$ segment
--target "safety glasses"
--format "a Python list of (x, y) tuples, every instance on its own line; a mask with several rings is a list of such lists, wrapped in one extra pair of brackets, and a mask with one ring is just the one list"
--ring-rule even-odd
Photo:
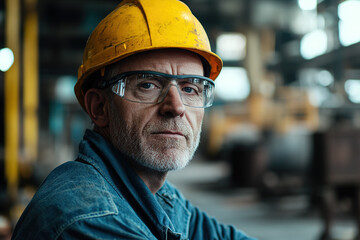
[(206, 77), (194, 75), (173, 75), (151, 71), (133, 71), (122, 73), (112, 78), (108, 81), (102, 87), (112, 86), (112, 91), (119, 96), (129, 101), (133, 102), (149, 104), (154, 104), (161, 103), (165, 98), (171, 86), (175, 86), (177, 89), (184, 105), (196, 108), (204, 108), (209, 107), (213, 104), (215, 84), (214, 81)]

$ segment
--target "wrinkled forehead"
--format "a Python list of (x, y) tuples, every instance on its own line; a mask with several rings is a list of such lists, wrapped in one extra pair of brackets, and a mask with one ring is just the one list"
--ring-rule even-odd
[(153, 71), (165, 73), (173, 75), (199, 75), (204, 76), (204, 67), (203, 62), (200, 56), (192, 52), (180, 49), (162, 49), (160, 50), (156, 50), (145, 52), (139, 53), (131, 56), (109, 66), (107, 71), (110, 76), (114, 76), (121, 73), (131, 71)]

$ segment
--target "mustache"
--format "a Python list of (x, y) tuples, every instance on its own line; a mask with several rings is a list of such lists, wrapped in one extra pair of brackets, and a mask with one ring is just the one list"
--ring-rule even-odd
[(180, 133), (186, 137), (184, 138), (189, 138), (193, 135), (190, 125), (184, 121), (180, 120), (176, 120), (172, 119), (173, 120), (163, 120), (156, 122), (152, 122), (148, 125), (146, 126), (145, 131), (150, 134), (162, 132), (168, 132), (166, 131), (176, 132)]

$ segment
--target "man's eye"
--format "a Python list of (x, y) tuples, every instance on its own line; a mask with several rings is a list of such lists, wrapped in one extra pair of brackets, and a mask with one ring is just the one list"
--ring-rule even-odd
[(157, 81), (142, 81), (144, 82), (140, 82), (137, 84), (137, 88), (141, 90), (152, 90), (161, 89), (161, 84)]
[(188, 94), (197, 94), (198, 93), (196, 89), (192, 87), (186, 86), (188, 87), (184, 87), (183, 86), (182, 91)]
[(155, 88), (155, 84), (148, 82), (144, 82), (146, 83), (142, 83), (140, 86), (141, 88), (146, 89), (154, 89)]

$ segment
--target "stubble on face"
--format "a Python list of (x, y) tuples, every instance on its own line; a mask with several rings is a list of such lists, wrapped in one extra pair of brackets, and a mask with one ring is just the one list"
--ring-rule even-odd
[[(190, 162), (200, 142), (201, 124), (199, 127), (197, 132), (194, 133), (189, 123), (180, 118), (170, 118), (162, 117), (155, 121), (150, 121), (145, 125), (143, 129), (139, 129), (138, 124), (129, 124), (122, 118), (118, 110), (113, 102), (111, 101), (109, 115), (110, 113), (110, 137), (112, 142), (116, 148), (133, 159), (137, 163), (146, 168), (161, 172), (166, 172), (183, 168)], [(183, 137), (176, 138), (160, 137), (155, 135), (168, 130), (182, 133)]]

